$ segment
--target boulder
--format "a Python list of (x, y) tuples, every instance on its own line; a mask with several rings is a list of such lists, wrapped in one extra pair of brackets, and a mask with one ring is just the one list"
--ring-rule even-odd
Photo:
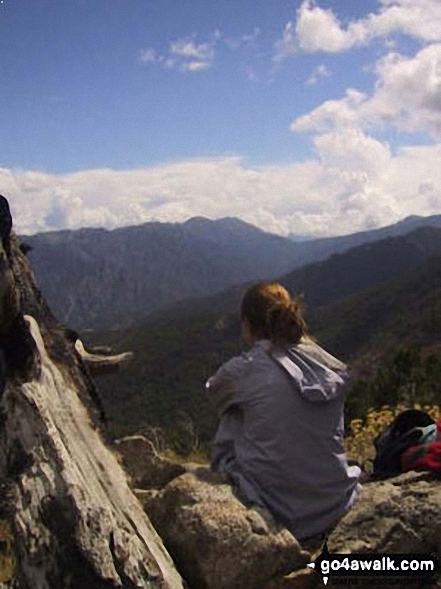
[[(435, 475), (427, 472), (409, 472), (390, 479), (364, 484), (361, 494), (351, 510), (344, 516), (327, 540), (329, 553), (390, 555), (397, 554), (417, 554), (434, 556), (441, 559), (441, 479)], [(418, 589), (429, 586), (424, 580), (407, 577), (383, 577), (377, 581), (385, 589), (393, 589), (399, 586), (405, 586), (410, 589)], [(431, 581), (430, 586), (436, 589), (441, 589), (441, 579), (438, 571), (436, 576)], [(374, 577), (359, 577), (359, 584), (365, 582), (374, 583)]]
[(115, 449), (121, 458), (126, 472), (130, 475), (132, 487), (139, 489), (149, 489), (162, 488), (179, 475), (183, 474), (187, 471), (185, 467), (161, 456), (156, 450), (153, 443), (141, 435), (133, 435), (115, 441)]
[(350, 553), (435, 553), (441, 558), (441, 479), (432, 473), (411, 471), (393, 478), (377, 482), (365, 483), (358, 499), (349, 513), (345, 515), (328, 539), (329, 552)]
[(303, 568), (310, 560), (309, 553), (303, 550), (295, 538), (272, 518), (268, 511), (256, 506), (247, 508), (234, 494), (232, 488), (223, 476), (202, 467), (191, 473), (187, 473), (176, 478), (163, 489), (144, 498), (144, 506), (153, 524), (159, 533), (182, 574), (193, 589), (260, 589), (273, 577), (281, 577), (297, 569)]
[[(278, 526), (267, 511), (258, 507), (247, 507), (236, 496), (227, 481), (221, 475), (200, 467), (175, 479), (162, 489), (136, 491), (138, 496), (182, 573), (194, 589), (254, 588), (259, 589), (311, 589), (323, 585), (318, 574), (304, 565), (320, 555), (322, 542), (297, 542), (289, 532)], [(361, 553), (382, 554), (405, 553), (437, 554), (441, 558), (441, 479), (429, 472), (410, 472), (387, 480), (365, 483), (361, 495), (350, 512), (343, 517), (329, 536), (328, 545), (330, 553)], [(419, 580), (413, 584), (406, 578), (406, 587), (420, 587)], [(393, 579), (390, 585), (396, 587), (400, 579)], [(385, 577), (380, 584), (388, 588)]]

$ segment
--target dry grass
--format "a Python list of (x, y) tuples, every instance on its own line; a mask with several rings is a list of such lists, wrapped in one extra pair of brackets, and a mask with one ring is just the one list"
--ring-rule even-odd
[(13, 578), (15, 567), (15, 559), (13, 553), (13, 537), (9, 527), (6, 522), (0, 520), (0, 583), (7, 583)]
[(177, 453), (173, 450), (169, 448), (159, 453), (161, 456), (179, 464), (191, 463), (203, 465), (205, 466), (209, 464), (209, 458), (206, 452), (202, 449), (198, 450), (194, 450), (188, 454), (184, 456)]

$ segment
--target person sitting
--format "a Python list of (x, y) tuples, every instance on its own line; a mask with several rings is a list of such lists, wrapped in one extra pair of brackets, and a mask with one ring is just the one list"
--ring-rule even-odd
[(300, 304), (277, 282), (261, 282), (248, 289), (242, 300), (240, 314), (243, 337), (250, 348), (249, 352), (230, 359), (205, 384), (220, 419), (212, 452), (211, 468), (226, 474), (244, 502), (264, 507), (300, 541), (323, 534), (349, 510), (361, 490), (359, 466), (348, 466), (343, 444), (344, 425), (343, 410), (348, 374), (345, 364), (332, 356), (306, 335), (306, 327)]

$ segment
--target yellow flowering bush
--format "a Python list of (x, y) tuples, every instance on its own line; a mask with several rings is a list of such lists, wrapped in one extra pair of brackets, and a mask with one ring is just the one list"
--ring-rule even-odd
[[(394, 407), (385, 405), (378, 409), (369, 409), (364, 419), (353, 419), (349, 425), (350, 432), (345, 441), (345, 445), (348, 458), (357, 460), (368, 473), (372, 470), (372, 462), (375, 456), (374, 440), (393, 420), (398, 414), (410, 407), (403, 404), (399, 404)], [(422, 405), (415, 403), (412, 408), (424, 411), (430, 415), (435, 421), (441, 417), (441, 410), (440, 406), (428, 405)]]

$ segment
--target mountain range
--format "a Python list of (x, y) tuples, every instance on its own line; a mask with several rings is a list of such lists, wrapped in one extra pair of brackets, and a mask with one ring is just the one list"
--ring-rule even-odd
[(152, 223), (109, 231), (102, 229), (88, 229), (41, 234), (24, 239), (31, 249), (29, 256), (41, 289), (58, 318), (75, 329), (127, 326), (154, 311), (178, 300), (213, 293), (235, 283), (267, 276), (275, 276), (292, 268), (295, 263), (296, 244), (285, 238), (267, 233), (236, 219), (228, 218), (215, 221), (198, 217), (183, 223)]
[[(236, 284), (267, 278), (276, 278), (308, 263), (326, 259), (333, 254), (344, 252), (358, 244), (374, 242), (389, 236), (406, 234), (423, 225), (441, 226), (441, 215), (430, 217), (412, 217), (385, 228), (344, 236), (297, 243), (290, 239), (268, 233), (235, 218), (212, 220), (201, 217), (195, 217), (183, 223), (151, 223), (109, 231), (104, 229), (83, 229), (75, 231), (63, 231), (27, 236), (23, 239), (32, 248), (29, 255), (39, 286), (54, 312), (61, 321), (78, 330), (119, 328), (128, 326), (181, 300), (213, 294)], [(313, 281), (313, 275), (305, 275), (297, 281), (302, 290), (304, 282)], [(335, 296), (345, 289), (341, 277)], [(360, 289), (368, 284), (359, 277)], [(321, 288), (313, 291), (320, 297)], [(340, 261), (334, 260), (337, 269)], [(397, 265), (403, 262), (397, 258)]]
[[(436, 215), (425, 217), (416, 215), (412, 215), (405, 218), (397, 223), (383, 227), (341, 236), (306, 240), (301, 239), (298, 250), (298, 267), (308, 263), (325, 259), (335, 253), (340, 253), (347, 250), (362, 244), (407, 234), (423, 226), (441, 227), (441, 215)], [(296, 236), (292, 235), (291, 240), (297, 241)]]

